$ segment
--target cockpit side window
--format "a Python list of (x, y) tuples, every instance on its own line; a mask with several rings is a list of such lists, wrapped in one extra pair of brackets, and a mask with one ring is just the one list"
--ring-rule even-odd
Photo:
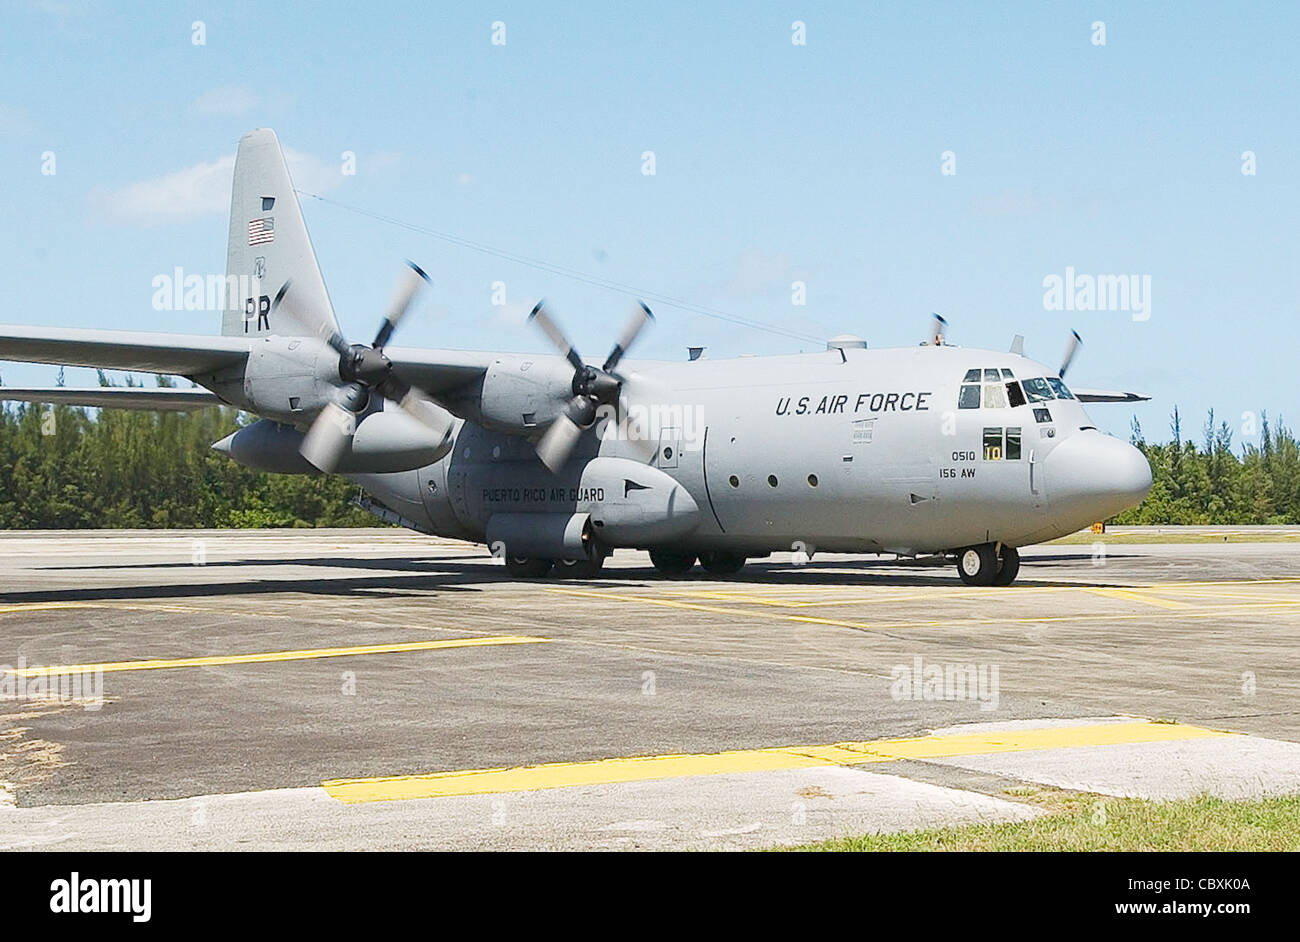
[(1047, 381), (1058, 398), (1063, 399), (1071, 399), (1075, 398), (1065, 385), (1062, 380), (1056, 377), (1048, 377)]
[(1021, 381), (1024, 391), (1029, 403), (1050, 401), (1054, 398), (1051, 388), (1045, 379), (1039, 378), (1032, 378)]
[(1014, 381), (1006, 382), (1006, 388), (1007, 396), (1010, 407), (1015, 408), (1026, 404), (1026, 398), (1019, 383)]

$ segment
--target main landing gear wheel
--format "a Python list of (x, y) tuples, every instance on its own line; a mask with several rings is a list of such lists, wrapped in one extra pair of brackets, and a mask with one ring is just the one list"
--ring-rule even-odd
[(993, 544), (982, 544), (961, 549), (957, 555), (957, 565), (958, 573), (963, 583), (974, 586), (992, 586), (998, 574), (999, 566), (998, 556)]
[(667, 576), (681, 576), (689, 572), (695, 564), (697, 557), (693, 554), (668, 550), (650, 550), (650, 556), (651, 562), (660, 573)]
[(1016, 579), (1020, 566), (1020, 558), (1016, 548), (1003, 545), (999, 557), (999, 567), (993, 582), (995, 586), (1008, 586)]
[(553, 560), (525, 557), (507, 557), (505, 565), (508, 573), (517, 578), (535, 579), (544, 577), (552, 570)]
[(598, 576), (605, 561), (604, 553), (590, 559), (584, 560), (557, 560), (553, 571), (555, 576), (565, 579), (590, 579)]
[(710, 551), (700, 554), (699, 561), (707, 572), (717, 575), (730, 575), (738, 573), (744, 566), (746, 562), (746, 557), (720, 551)]

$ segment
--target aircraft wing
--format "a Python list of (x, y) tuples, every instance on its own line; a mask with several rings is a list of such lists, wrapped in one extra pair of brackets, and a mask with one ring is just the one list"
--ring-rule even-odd
[(0, 360), (32, 362), (181, 375), (209, 373), (245, 361), (251, 346), (251, 342), (241, 337), (154, 333), (128, 331), (0, 325)]
[(1081, 389), (1071, 386), (1070, 390), (1080, 402), (1130, 402), (1149, 401), (1151, 397), (1147, 395), (1132, 392), (1090, 389)]
[(123, 387), (75, 388), (57, 387), (0, 387), (0, 401), (16, 401), (61, 404), (102, 408), (117, 408), (158, 411), (186, 411), (221, 404), (221, 400), (206, 390), (198, 389)]
[(441, 394), (480, 379), (500, 355), (488, 352), (463, 351), (389, 347), (383, 350), (393, 364), (395, 371), (409, 382), (436, 398)]

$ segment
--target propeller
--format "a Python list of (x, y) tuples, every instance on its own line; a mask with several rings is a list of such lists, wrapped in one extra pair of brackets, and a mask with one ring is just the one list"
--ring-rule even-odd
[(427, 274), (413, 262), (408, 260), (372, 345), (350, 344), (320, 312), (299, 306), (290, 281), (286, 281), (273, 299), (272, 310), (282, 307), (290, 311), (298, 322), (314, 332), (339, 354), (338, 372), (342, 383), (310, 427), (300, 447), (300, 453), (314, 466), (327, 473), (335, 469), (355, 434), (357, 416), (365, 410), (373, 393), (397, 403), (404, 410), (436, 433), (444, 435), (451, 429), (444, 412), (423, 392), (411, 386), (393, 372), (393, 364), (382, 351), (409, 310), (420, 289), (431, 282)]
[(931, 342), (936, 346), (944, 344), (946, 335), (947, 325), (946, 319), (936, 312), (932, 312), (931, 335)]
[(1076, 355), (1079, 348), (1083, 341), (1077, 331), (1072, 330), (1071, 335), (1067, 342), (1061, 365), (1058, 371), (1058, 377), (1063, 378)]
[[(587, 365), (547, 309), (544, 301), (539, 301), (527, 319), (536, 324), (573, 367), (572, 397), (535, 446), (538, 456), (553, 473), (565, 464), (585, 430), (595, 423), (600, 405), (620, 406), (626, 378), (616, 372), (618, 365), (643, 328), (654, 319), (651, 310), (642, 302), (638, 302), (606, 360), (600, 368)], [(638, 441), (645, 430), (633, 429), (633, 437)]]

